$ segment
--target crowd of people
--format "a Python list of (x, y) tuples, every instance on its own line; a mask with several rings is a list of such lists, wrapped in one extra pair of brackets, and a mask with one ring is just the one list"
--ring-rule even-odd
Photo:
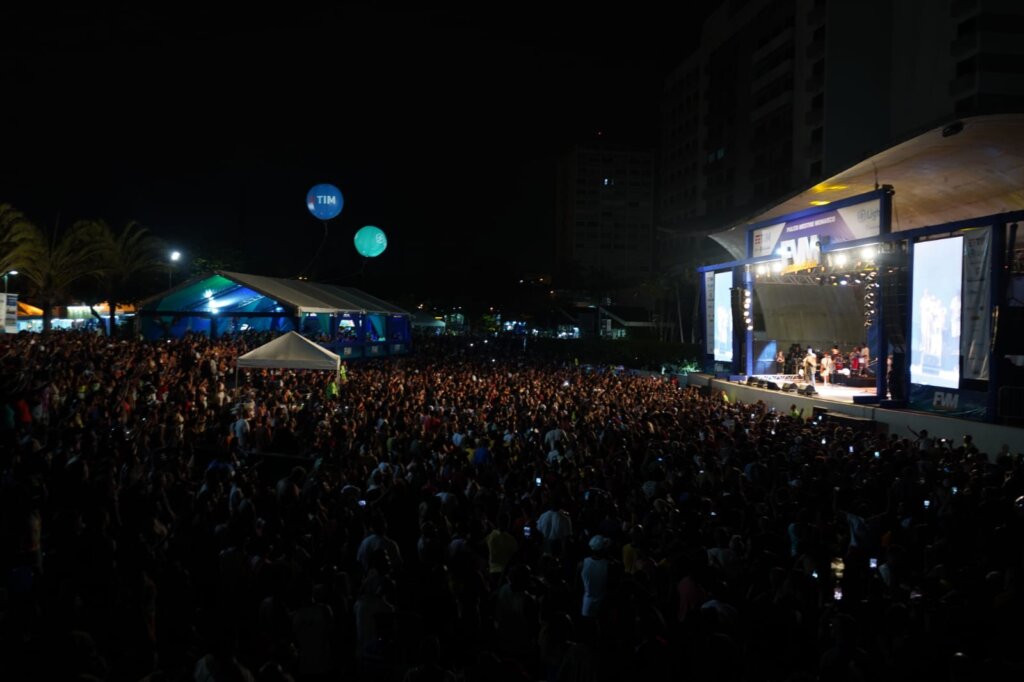
[(259, 370), (235, 374), (234, 358), (268, 339), (259, 335), (122, 342), (80, 333), (0, 336), (0, 454), (3, 582), (0, 586), (0, 642), (6, 679), (101, 680), (551, 680), (1021, 680), (1024, 546), (1024, 464), (1018, 452), (979, 452), (968, 435), (857, 431), (792, 410), (780, 414), (762, 404), (743, 404), (663, 376), (641, 376), (533, 354), (527, 345), (495, 339), (442, 339), (421, 343), (409, 357), (356, 362), (344, 373)]

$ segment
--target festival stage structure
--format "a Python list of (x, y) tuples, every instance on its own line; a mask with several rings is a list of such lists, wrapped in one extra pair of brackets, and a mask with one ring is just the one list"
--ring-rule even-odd
[[(961, 418), (1024, 425), (1024, 267), (1024, 239), (1017, 232), (1024, 215), (1024, 114), (966, 118), (899, 144), (713, 236), (735, 260), (699, 268), (706, 370), (716, 377), (771, 390), (806, 393), (813, 380), (816, 399), (936, 413)], [(840, 352), (831, 387), (805, 370), (806, 348), (813, 348), (816, 362), (836, 346)], [(797, 344), (801, 351), (795, 362), (788, 356)], [(852, 349), (867, 346), (868, 352), (853, 354)], [(775, 361), (780, 350), (788, 362)]]
[(137, 315), (146, 338), (178, 337), (190, 332), (216, 337), (224, 334), (250, 331), (299, 332), (318, 341), (344, 359), (367, 356), (376, 357), (407, 353), (410, 347), (411, 336), (410, 314), (405, 310), (356, 288), (342, 287), (302, 280), (269, 277), (225, 271), (216, 271), (190, 279), (141, 303)]

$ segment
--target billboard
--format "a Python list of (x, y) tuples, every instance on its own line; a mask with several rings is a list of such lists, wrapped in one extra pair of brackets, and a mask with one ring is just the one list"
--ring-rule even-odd
[(913, 253), (911, 347), (910, 379), (912, 384), (946, 388), (958, 388), (960, 376), (962, 305), (961, 301), (964, 237), (956, 237), (915, 243)]
[(733, 271), (715, 272), (714, 280), (714, 359), (718, 362), (731, 362), (733, 358), (733, 318), (731, 304), (731, 289), (733, 285)]
[(18, 294), (5, 293), (6, 300), (3, 301), (2, 311), (0, 312), (3, 316), (0, 326), (0, 333), (5, 333), (12, 334), (17, 333)]
[(710, 355), (714, 353), (715, 341), (715, 305), (714, 301), (715, 287), (715, 272), (704, 272), (704, 298), (705, 324), (705, 352)]
[(872, 200), (841, 208), (819, 212), (812, 215), (755, 229), (751, 234), (750, 257), (779, 256), (784, 260), (784, 271), (790, 272), (817, 266), (820, 262), (822, 237), (829, 243), (837, 243), (862, 239), (879, 235), (881, 199)]

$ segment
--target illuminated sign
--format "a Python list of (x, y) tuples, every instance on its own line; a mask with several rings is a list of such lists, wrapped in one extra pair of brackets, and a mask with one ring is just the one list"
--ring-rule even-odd
[(828, 242), (835, 243), (856, 240), (878, 235), (880, 223), (880, 199), (874, 199), (863, 203), (818, 213), (798, 219), (764, 227), (753, 230), (751, 237), (751, 257), (778, 255), (783, 261), (783, 271), (790, 272), (814, 267), (821, 262), (821, 244), (823, 237)]

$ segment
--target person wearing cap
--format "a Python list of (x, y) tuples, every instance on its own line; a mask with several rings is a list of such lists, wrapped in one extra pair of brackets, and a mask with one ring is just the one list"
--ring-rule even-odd
[(608, 550), (611, 545), (611, 539), (601, 535), (593, 535), (588, 543), (592, 554), (583, 560), (581, 570), (581, 575), (584, 591), (582, 602), (581, 615), (588, 618), (595, 618), (600, 615), (601, 607), (609, 591), (610, 579), (610, 561), (608, 557)]

